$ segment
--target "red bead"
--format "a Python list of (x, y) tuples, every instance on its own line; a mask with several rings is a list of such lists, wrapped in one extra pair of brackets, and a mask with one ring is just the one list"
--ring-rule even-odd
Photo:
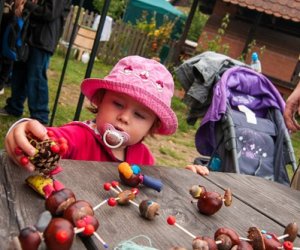
[(167, 219), (167, 223), (170, 225), (174, 225), (176, 222), (176, 218), (173, 216), (169, 216)]
[(111, 184), (115, 189), (118, 185), (119, 187), (119, 182), (117, 181), (113, 181), (112, 180)]
[(286, 250), (292, 250), (293, 248), (293, 243), (289, 241), (285, 241), (284, 243), (283, 241), (283, 249)]
[(59, 153), (60, 149), (60, 147), (56, 144), (55, 144), (51, 146), (51, 151), (54, 153)]
[(68, 239), (68, 235), (66, 231), (64, 230), (60, 230), (58, 231), (57, 231), (55, 236), (56, 240), (60, 243), (63, 243), (67, 241)]
[(76, 221), (76, 227), (78, 228), (82, 228), (86, 226), (86, 222), (82, 219), (80, 219)]
[(85, 215), (87, 216), (83, 217), (83, 221), (84, 220), (86, 224), (90, 224), (94, 221), (93, 220), (94, 217), (90, 215)]
[(84, 229), (83, 234), (88, 235), (92, 235), (93, 234), (95, 230), (93, 225), (88, 224), (88, 225), (85, 226), (85, 231)]
[(63, 137), (59, 137), (61, 138), (58, 138), (57, 142), (60, 144), (68, 144), (68, 141)]
[(114, 206), (118, 203), (116, 202), (115, 198), (109, 198), (107, 202), (109, 206), (113, 207)]
[(62, 154), (66, 153), (68, 149), (68, 145), (66, 143), (62, 143), (61, 145), (60, 143), (60, 154)]
[(133, 194), (138, 195), (139, 191), (139, 189), (137, 188), (132, 188), (131, 190)]
[(29, 161), (28, 157), (24, 156), (20, 158), (20, 163), (22, 166), (26, 166), (29, 162)]
[(48, 129), (47, 134), (49, 137), (54, 137), (54, 132), (53, 131), (49, 131)]
[(111, 186), (111, 184), (109, 183), (104, 183), (104, 185), (103, 186), (106, 191), (110, 190)]
[(18, 156), (23, 154), (23, 152), (21, 148), (17, 146), (15, 149), (15, 154), (18, 155)]

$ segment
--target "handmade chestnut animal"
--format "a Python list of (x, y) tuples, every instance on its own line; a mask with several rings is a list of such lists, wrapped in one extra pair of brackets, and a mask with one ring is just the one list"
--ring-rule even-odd
[(132, 187), (136, 187), (140, 184), (142, 184), (159, 192), (160, 192), (163, 186), (162, 182), (159, 180), (149, 176), (142, 174), (141, 171), (140, 167), (138, 165), (134, 165), (130, 166), (127, 162), (123, 162), (118, 165), (119, 176), (121, 180), (124, 184)]
[(225, 206), (230, 206), (232, 202), (232, 195), (230, 189), (225, 190), (225, 193), (223, 198), (219, 193), (215, 192), (208, 192), (205, 187), (198, 185), (194, 185), (189, 191), (193, 198), (198, 199), (197, 206), (199, 210), (200, 213), (207, 215), (212, 215), (218, 211), (222, 206), (224, 201)]

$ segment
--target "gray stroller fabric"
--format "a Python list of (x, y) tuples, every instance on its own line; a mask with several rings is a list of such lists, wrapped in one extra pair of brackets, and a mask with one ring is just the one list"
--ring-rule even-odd
[(222, 54), (217, 53), (210, 51), (208, 51), (201, 54), (191, 58), (179, 66), (175, 71), (177, 77), (185, 91), (185, 95), (183, 100), (187, 105), (189, 107), (189, 111), (187, 115), (187, 122), (193, 126), (197, 120), (197, 119), (204, 116), (211, 102), (212, 94), (212, 90), (215, 84), (220, 78), (224, 71), (234, 66), (243, 66), (248, 67), (247, 65), (237, 60), (231, 58)]

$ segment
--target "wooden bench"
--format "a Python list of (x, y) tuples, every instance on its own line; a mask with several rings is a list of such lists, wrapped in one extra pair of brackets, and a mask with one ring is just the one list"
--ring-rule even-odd
[(77, 60), (80, 60), (82, 56), (83, 52), (85, 52), (85, 51), (90, 53), (92, 49), (94, 42), (96, 34), (96, 31), (88, 27), (84, 26), (79, 26), (76, 37), (75, 38), (73, 46), (76, 50), (78, 50), (77, 56)]

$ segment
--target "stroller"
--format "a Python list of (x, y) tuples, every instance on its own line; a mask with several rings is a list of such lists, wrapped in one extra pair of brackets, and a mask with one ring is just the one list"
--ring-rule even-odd
[[(232, 66), (222, 72), (221, 78), (214, 84), (212, 93), (211, 102), (197, 131), (195, 141), (198, 152), (202, 155), (210, 157), (208, 162), (206, 162), (209, 169), (214, 171), (233, 172), (264, 177), (264, 178), (284, 184), (289, 186), (289, 180), (286, 168), (286, 165), (290, 164), (294, 172), (296, 168), (296, 162), (293, 149), (289, 135), (285, 126), (282, 114), (285, 104), (280, 94), (270, 81), (264, 76), (244, 66)], [(203, 164), (203, 157), (195, 158), (195, 164)]]

